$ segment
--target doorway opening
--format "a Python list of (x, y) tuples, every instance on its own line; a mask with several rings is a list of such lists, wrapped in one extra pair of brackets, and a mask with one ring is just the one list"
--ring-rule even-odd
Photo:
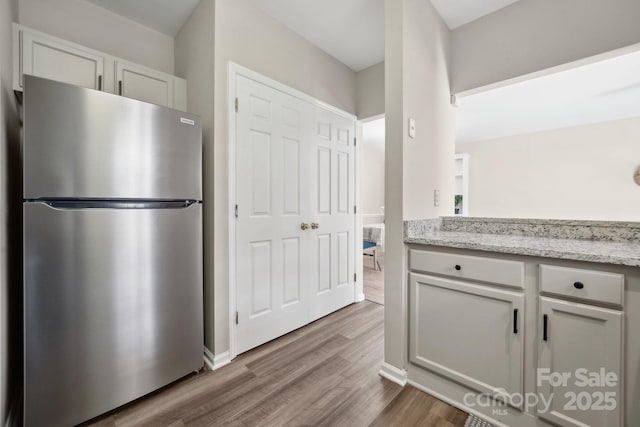
[(362, 229), (362, 263), (363, 291), (365, 299), (384, 306), (384, 268), (385, 240), (385, 215), (384, 211), (385, 197), (385, 117), (382, 115), (361, 121), (361, 144), (359, 154), (359, 173), (360, 191), (359, 195)]

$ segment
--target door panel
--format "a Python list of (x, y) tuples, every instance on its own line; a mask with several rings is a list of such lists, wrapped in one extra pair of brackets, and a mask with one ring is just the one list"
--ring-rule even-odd
[(201, 200), (202, 152), (200, 119), (196, 116), (105, 93), (25, 75), (24, 114), (24, 198), (162, 199), (184, 199)]
[(308, 323), (308, 259), (308, 235), (300, 227), (301, 222), (309, 222), (310, 215), (308, 186), (309, 182), (308, 167), (301, 162), (310, 156), (307, 141), (313, 118), (312, 108), (309, 104), (241, 76), (237, 83), (237, 94), (240, 107), (237, 116), (237, 193), (238, 211), (236, 241), (237, 310), (238, 314), (237, 345), (240, 353), (284, 334)]
[(313, 237), (318, 243), (310, 248), (317, 251), (315, 256), (310, 258), (315, 262), (312, 266), (317, 285), (310, 304), (311, 320), (317, 319), (341, 308), (353, 302), (355, 293), (354, 220), (355, 196), (354, 167), (353, 121), (326, 109), (317, 106), (316, 111), (317, 130), (313, 140), (315, 157), (310, 160), (312, 185), (311, 184), (314, 220), (320, 227), (316, 230), (312, 230)]
[[(236, 156), (236, 199), (238, 203), (238, 215), (236, 224), (237, 346), (240, 353), (282, 335), (347, 305), (354, 301), (354, 183), (353, 121), (247, 78), (238, 76), (236, 92), (238, 98)], [(310, 226), (304, 230), (300, 229), (302, 223)]]
[[(547, 316), (547, 341), (540, 333), (539, 358), (538, 367), (549, 372), (568, 373), (572, 376), (566, 386), (560, 385), (552, 387), (548, 381), (543, 381), (538, 390), (547, 400), (551, 398), (551, 406), (548, 412), (539, 412), (540, 417), (562, 426), (623, 426), (623, 405), (624, 399), (622, 395), (624, 375), (622, 368), (623, 342), (623, 312), (543, 297), (540, 297), (540, 308), (542, 316)], [(616, 387), (579, 387), (575, 385), (577, 368), (585, 369), (589, 373), (599, 373), (602, 368), (607, 373), (614, 373), (618, 379)], [(594, 403), (597, 394), (610, 393), (613, 397), (615, 405), (611, 410), (591, 409), (590, 404), (585, 408), (571, 407), (571, 402), (565, 393), (583, 394), (576, 404)]]
[(181, 209), (55, 209), (43, 203), (24, 203), (24, 222), (25, 372), (25, 425), (74, 425), (126, 403), (200, 368), (203, 364), (202, 283), (202, 216), (200, 203)]

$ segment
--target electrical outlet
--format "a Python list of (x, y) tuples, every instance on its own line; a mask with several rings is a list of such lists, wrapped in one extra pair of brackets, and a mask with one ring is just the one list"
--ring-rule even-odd
[(434, 190), (434, 207), (439, 207), (439, 204), (440, 194), (439, 190)]
[(414, 118), (409, 118), (409, 130), (408, 128), (409, 136), (411, 139), (415, 138), (416, 130), (416, 122)]

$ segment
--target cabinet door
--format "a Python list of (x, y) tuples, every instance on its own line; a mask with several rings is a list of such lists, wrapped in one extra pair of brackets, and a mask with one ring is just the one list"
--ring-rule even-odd
[(173, 76), (134, 64), (120, 61), (116, 63), (116, 93), (123, 96), (167, 107), (173, 107)]
[(522, 293), (508, 291), (497, 288), (412, 273), (410, 277), (410, 362), (452, 379), (480, 392), (501, 395), (523, 392), (524, 297)]
[(23, 89), (24, 82), (23, 75), (27, 74), (93, 89), (103, 90), (104, 62), (104, 57), (88, 50), (84, 50), (76, 45), (64, 42), (35, 33), (22, 30), (18, 32), (20, 53), (19, 89)]
[[(542, 297), (540, 301), (541, 313), (540, 319), (541, 327), (537, 380), (539, 393), (551, 402), (547, 411), (541, 401), (538, 410), (539, 416), (561, 426), (622, 426), (622, 413), (623, 398), (622, 394), (623, 312)], [(605, 375), (616, 375), (616, 385), (584, 385), (582, 380), (585, 374), (596, 373), (601, 379)], [(566, 376), (566, 381), (553, 382), (547, 379), (549, 374), (556, 378), (559, 374)]]

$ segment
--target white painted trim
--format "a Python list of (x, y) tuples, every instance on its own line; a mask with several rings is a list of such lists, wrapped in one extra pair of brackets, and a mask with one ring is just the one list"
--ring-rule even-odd
[(412, 380), (408, 380), (407, 384), (433, 397), (446, 403), (463, 411), (476, 416), (481, 419), (486, 421), (498, 427), (509, 427), (509, 426), (496, 420), (496, 419), (491, 418), (484, 414), (457, 401), (449, 398), (426, 387)]
[(218, 355), (213, 355), (209, 349), (205, 347), (204, 350), (204, 359), (205, 363), (210, 370), (214, 371), (219, 369), (231, 363), (230, 352), (228, 351), (222, 353)]
[(380, 376), (399, 385), (403, 387), (407, 384), (407, 371), (403, 369), (400, 369), (386, 362), (384, 362), (381, 367), (379, 373)]
[(214, 359), (215, 357), (208, 348), (204, 347), (204, 360), (205, 364), (210, 370), (214, 370)]
[(632, 53), (640, 51), (640, 43), (632, 45), (584, 58), (574, 61), (523, 75), (497, 82), (464, 91), (454, 94), (459, 101), (465, 97), (493, 90), (530, 80), (591, 64)]
[(356, 289), (356, 295), (355, 302), (359, 302), (364, 301), (365, 297), (364, 292), (364, 266), (361, 246), (357, 243), (363, 241), (363, 218), (380, 217), (384, 218), (384, 214), (369, 214), (361, 213), (360, 194), (360, 181), (359, 177), (361, 156), (359, 151), (363, 144), (363, 124), (385, 118), (385, 113), (381, 114), (357, 121), (357, 139), (358, 143), (355, 148), (356, 150), (356, 169), (355, 173), (356, 185), (356, 204), (358, 207), (358, 212), (356, 216), (356, 228), (355, 233), (356, 245), (354, 245), (356, 250), (355, 262), (355, 266), (357, 274)]
[[(233, 62), (228, 62), (228, 71), (227, 100), (228, 122), (228, 156), (227, 160), (228, 166), (228, 239), (229, 251), (228, 274), (229, 279), (228, 290), (229, 314), (228, 318), (229, 342), (228, 360), (233, 360), (237, 355), (237, 328), (235, 322), (235, 314), (237, 310), (236, 291), (236, 220), (235, 216), (236, 194), (236, 118), (235, 105), (237, 76), (242, 76), (250, 79), (334, 113), (354, 122), (354, 133), (356, 130), (357, 116), (321, 101), (311, 96)], [(358, 150), (359, 144), (354, 149), (355, 163), (359, 162)], [(357, 282), (354, 294), (354, 302), (358, 302)], [(356, 186), (356, 196), (355, 201), (357, 207), (358, 191)], [(357, 245), (354, 243), (354, 250), (357, 251)], [(357, 280), (362, 280), (360, 274)], [(353, 174), (357, 174), (357, 169)]]
[(236, 122), (235, 101), (237, 89), (236, 82), (238, 71), (235, 64), (230, 62), (228, 68), (227, 106), (228, 110), (228, 240), (229, 250), (228, 255), (229, 259), (228, 272), (229, 283), (228, 288), (229, 307), (228, 311), (229, 343), (229, 351), (231, 360), (237, 356), (237, 330), (235, 320), (235, 314), (237, 310), (236, 295), (236, 220), (235, 216), (236, 194)]

